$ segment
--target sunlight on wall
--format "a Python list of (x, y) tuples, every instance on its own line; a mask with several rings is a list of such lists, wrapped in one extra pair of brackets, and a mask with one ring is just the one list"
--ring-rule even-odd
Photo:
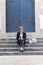
[(0, 31), (1, 29), (1, 16), (0, 18)]
[(43, 9), (43, 6), (39, 7), (42, 9)]
[(43, 29), (43, 14), (41, 14), (39, 15), (40, 21), (40, 29)]

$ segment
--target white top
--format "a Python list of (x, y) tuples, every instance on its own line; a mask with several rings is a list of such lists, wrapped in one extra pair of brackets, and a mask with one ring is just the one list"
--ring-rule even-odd
[(20, 33), (21, 40), (23, 37), (23, 33)]
[(1, 16), (0, 18), (0, 31), (1, 29)]

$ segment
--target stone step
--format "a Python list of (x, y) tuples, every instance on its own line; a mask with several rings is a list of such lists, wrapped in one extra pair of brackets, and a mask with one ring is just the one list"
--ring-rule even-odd
[(3, 55), (43, 55), (43, 51), (27, 51), (29, 52), (26, 51), (24, 52), (0, 52), (1, 57)]
[[(4, 47), (2, 46), (6, 47), (4, 46), (9, 47), (17, 47), (18, 46), (17, 43), (0, 43), (0, 47)], [(29, 46), (35, 47), (33, 46), (38, 47), (42, 46), (43, 48), (43, 43), (39, 43), (33, 44), (26, 43), (26, 47)]]
[[(0, 41), (0, 43), (17, 43), (17, 41), (2, 41), (4, 40)], [(43, 43), (43, 40), (39, 40), (39, 41), (36, 42), (38, 43)], [(26, 42), (27, 43), (29, 43), (28, 39)]]
[[(0, 37), (0, 40), (9, 40), (7, 39), (12, 40), (16, 40), (16, 36), (15, 38), (7, 37), (4, 38), (3, 36), (1, 39)], [(35, 38), (38, 40), (43, 40), (43, 38)], [(25, 39), (31, 39), (29, 37)], [(34, 37), (33, 36), (33, 38), (34, 38)]]
[[(0, 53), (19, 53), (20, 54), (21, 53), (20, 50), (18, 51), (0, 51)], [(34, 50), (30, 51), (31, 50), (22, 52), (23, 53), (35, 52), (35, 53), (42, 52), (43, 52), (43, 51), (38, 50), (40, 51), (35, 50), (33, 51)]]
[[(0, 44), (17, 44), (17, 42), (0, 42)], [(43, 44), (43, 41), (42, 43), (40, 42), (35, 43), (37, 44), (40, 43), (38, 44)], [(26, 44), (30, 44), (28, 43), (30, 42), (26, 43)]]
[[(13, 39), (6, 39), (8, 40), (3, 39), (1, 40), (0, 41), (0, 55), (40, 55), (38, 54), (43, 55), (43, 39), (36, 39), (38, 40), (36, 44), (31, 44), (31, 45), (28, 43), (26, 43), (25, 51), (24, 52), (20, 52), (19, 48), (17, 44), (17, 40)], [(28, 38), (26, 41), (28, 42)]]
[[(0, 44), (0, 47), (18, 47), (18, 45), (16, 44)], [(24, 46), (29, 47), (29, 46), (32, 47), (43, 47), (43, 44), (27, 44)]]
[[(0, 45), (17, 45), (17, 43), (12, 43), (8, 42), (10, 43), (6, 43), (2, 42), (4, 43), (0, 43)], [(39, 43), (33, 44), (26, 43), (26, 45), (34, 45), (32, 46), (37, 45), (43, 45), (43, 43)]]
[[(16, 47), (17, 49), (18, 45), (16, 44), (0, 44), (0, 47)], [(28, 46), (33, 47), (43, 47), (43, 44), (33, 44), (29, 45), (31, 44), (26, 44), (26, 47), (30, 47)]]
[[(0, 50), (3, 50), (8, 51), (6, 50), (13, 51), (19, 51), (19, 47), (15, 48), (17, 47), (0, 47)], [(43, 50), (43, 47), (25, 47), (26, 52), (27, 51), (30, 49), (31, 50), (36, 50), (34, 49), (39, 50)]]
[[(0, 41), (0, 44), (4, 43), (7, 44), (17, 43), (17, 40), (16, 42), (12, 41)], [(37, 41), (37, 43), (43, 43), (43, 41)], [(28, 44), (29, 42), (30, 41), (25, 42)]]
[[(14, 39), (0, 39), (0, 42), (4, 42), (2, 41), (6, 42), (10, 41), (11, 42), (16, 42), (18, 40)], [(43, 41), (43, 38), (37, 38), (37, 41)], [(26, 39), (27, 42), (29, 39)]]
[(37, 40), (43, 40), (43, 38), (37, 38)]

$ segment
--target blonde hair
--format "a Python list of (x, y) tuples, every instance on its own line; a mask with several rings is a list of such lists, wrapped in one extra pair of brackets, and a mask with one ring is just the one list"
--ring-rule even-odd
[(19, 29), (23, 29), (23, 26), (20, 26)]

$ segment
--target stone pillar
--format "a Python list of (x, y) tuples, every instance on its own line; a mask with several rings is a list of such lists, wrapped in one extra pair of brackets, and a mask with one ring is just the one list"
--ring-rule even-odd
[(6, 32), (6, 1), (4, 0), (0, 0), (0, 8), (1, 20), (1, 35), (4, 36)]

